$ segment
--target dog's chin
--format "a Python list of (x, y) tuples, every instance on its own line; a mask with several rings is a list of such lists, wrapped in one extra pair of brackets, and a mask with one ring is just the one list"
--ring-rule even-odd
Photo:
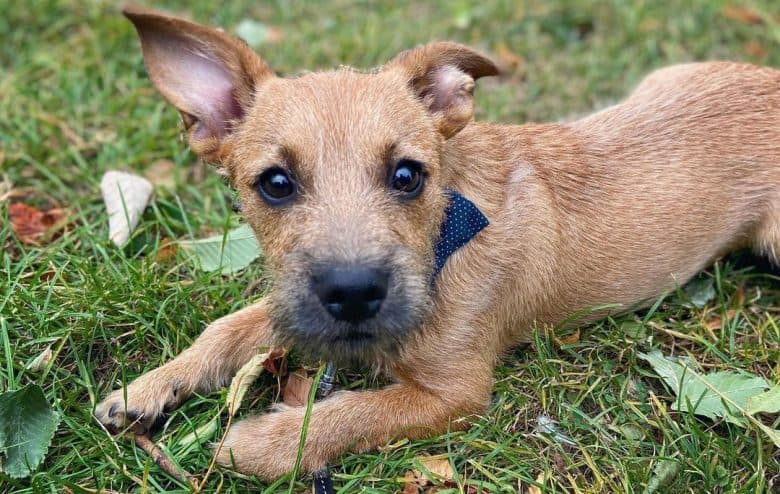
[(306, 356), (346, 364), (372, 365), (396, 357), (405, 343), (417, 332), (428, 312), (428, 297), (426, 293), (413, 303), (403, 296), (397, 296), (385, 301), (375, 317), (356, 324), (336, 320), (325, 311), (320, 304), (312, 300), (296, 301), (287, 300), (273, 301), (271, 313), (275, 338), (277, 342)]

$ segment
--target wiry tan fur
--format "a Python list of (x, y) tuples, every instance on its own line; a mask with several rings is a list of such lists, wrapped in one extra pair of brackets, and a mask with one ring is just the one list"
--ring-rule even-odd
[[(164, 96), (199, 125), (197, 108), (183, 108), (164, 76), (168, 58), (149, 58), (149, 25), (164, 26), (176, 40), (193, 39), (212, 55), (223, 57), (236, 82), (245, 115), (210, 135), (190, 133), (192, 148), (224, 168), (243, 199), (245, 216), (262, 242), (275, 283), (272, 297), (212, 323), (191, 347), (174, 360), (129, 384), (108, 396), (96, 409), (97, 418), (116, 429), (125, 423), (125, 409), (142, 429), (194, 392), (207, 392), (223, 384), (260, 346), (286, 339), (276, 317), (290, 298), (305, 297), (301, 251), (315, 257), (323, 253), (345, 260), (391, 256), (421, 324), (392, 352), (364, 353), (394, 376), (396, 384), (371, 392), (340, 392), (314, 406), (303, 458), (303, 469), (314, 470), (348, 451), (375, 448), (398, 436), (426, 437), (466, 423), (457, 419), (484, 412), (490, 396), (493, 368), (499, 356), (514, 345), (529, 339), (533, 325), (558, 323), (573, 313), (602, 304), (617, 304), (625, 310), (652, 301), (736, 247), (751, 246), (777, 263), (780, 255), (780, 71), (738, 63), (716, 62), (675, 66), (652, 73), (624, 102), (572, 123), (514, 126), (471, 122), (474, 79), (496, 73), (493, 65), (481, 55), (454, 43), (436, 43), (402, 54), (377, 73), (363, 74), (347, 70), (311, 74), (290, 80), (276, 78), (256, 55), (227, 34), (134, 8), (128, 12), (142, 37), (150, 76)], [(291, 470), (295, 460), (304, 409), (290, 408), (242, 421), (231, 428), (218, 460), (270, 480)], [(442, 219), (445, 187), (457, 190), (477, 204), (491, 225), (450, 258), (431, 291), (422, 282), (431, 269), (431, 253)], [(283, 210), (271, 208), (258, 198), (252, 183), (263, 168), (280, 161), (290, 162), (304, 190), (299, 203)], [(381, 188), (386, 161), (410, 154), (426, 164), (429, 175), (424, 193), (416, 201), (400, 204)]]

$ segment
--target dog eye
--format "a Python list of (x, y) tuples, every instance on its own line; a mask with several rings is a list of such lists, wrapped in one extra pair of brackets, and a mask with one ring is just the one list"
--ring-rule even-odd
[(296, 187), (295, 183), (286, 171), (278, 167), (273, 167), (260, 174), (255, 183), (255, 187), (262, 198), (271, 205), (279, 205), (290, 199), (296, 191)]
[(424, 178), (422, 170), (422, 164), (414, 160), (406, 159), (402, 159), (397, 164), (393, 172), (390, 183), (392, 188), (401, 192), (408, 198), (413, 198), (418, 196), (422, 189)]

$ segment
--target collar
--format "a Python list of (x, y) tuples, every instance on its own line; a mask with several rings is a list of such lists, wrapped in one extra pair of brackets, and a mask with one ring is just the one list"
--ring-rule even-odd
[(439, 274), (448, 259), (454, 252), (467, 243), (489, 224), (488, 220), (476, 205), (455, 190), (449, 189), (446, 192), (450, 200), (445, 212), (445, 217), (441, 228), (440, 236), (434, 248), (435, 260), (434, 278)]

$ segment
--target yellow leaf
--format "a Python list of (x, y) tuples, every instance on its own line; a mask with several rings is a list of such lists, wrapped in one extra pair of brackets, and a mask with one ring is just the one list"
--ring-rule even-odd
[(232, 381), (229, 388), (226, 401), (230, 416), (234, 416), (240, 405), (249, 387), (265, 369), (265, 364), (270, 352), (260, 354), (256, 355), (237, 372)]
[[(527, 488), (526, 494), (542, 494), (542, 489), (536, 485), (532, 485)], [(537, 484), (544, 485), (545, 483), (545, 474), (546, 473), (542, 472), (536, 477), (535, 481)]]

